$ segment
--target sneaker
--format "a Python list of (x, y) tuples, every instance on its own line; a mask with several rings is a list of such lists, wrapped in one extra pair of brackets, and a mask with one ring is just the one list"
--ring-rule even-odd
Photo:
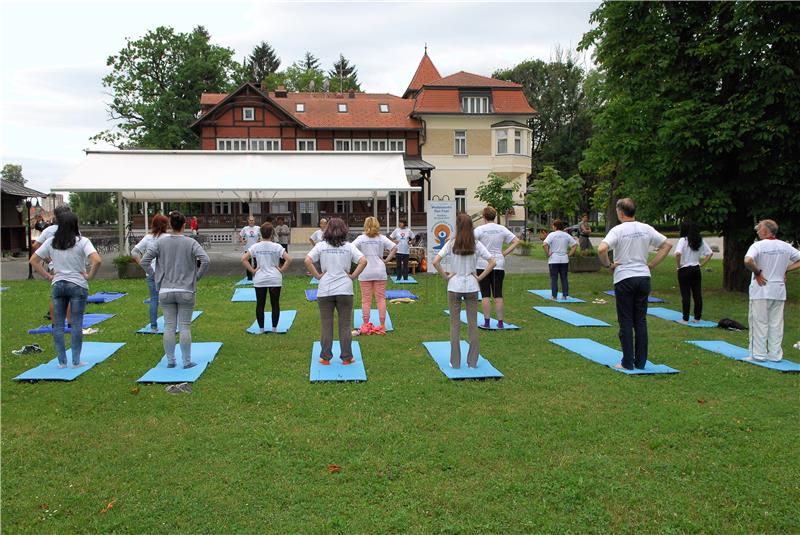
[(184, 369), (188, 369), (197, 366), (197, 363), (195, 362), (189, 362), (189, 363), (184, 365), (183, 368)]
[(373, 324), (369, 322), (364, 322), (366, 323), (363, 323), (360, 329), (360, 334), (370, 334), (372, 333), (374, 329), (374, 325)]
[(325, 366), (330, 365), (330, 360), (325, 360), (327, 359), (320, 358), (319, 361), (320, 364)]
[(167, 368), (174, 368), (176, 367), (176, 363), (174, 362), (167, 364)]
[(373, 328), (371, 334), (382, 335), (386, 335), (386, 333), (385, 326), (381, 325), (377, 327)]
[(489, 329), (490, 327), (490, 320), (489, 318), (485, 318), (483, 328), (485, 329)]
[(498, 320), (497, 327), (497, 329), (504, 329), (504, 324), (503, 320)]
[(346, 360), (342, 359), (342, 364), (346, 366), (349, 365), (353, 364), (355, 361), (355, 359), (351, 357), (350, 359)]

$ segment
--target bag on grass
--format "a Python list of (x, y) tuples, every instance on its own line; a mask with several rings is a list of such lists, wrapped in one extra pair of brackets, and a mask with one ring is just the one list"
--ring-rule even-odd
[(718, 328), (720, 328), (734, 331), (738, 331), (747, 330), (747, 328), (738, 322), (734, 320), (726, 318), (722, 318), (718, 323)]

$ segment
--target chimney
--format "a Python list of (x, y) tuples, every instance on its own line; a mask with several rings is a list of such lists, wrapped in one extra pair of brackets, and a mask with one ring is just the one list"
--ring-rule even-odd
[(354, 99), (355, 97), (355, 91), (351, 89), (349, 92), (349, 97), (350, 99)]
[(287, 96), (287, 91), (283, 85), (279, 85), (276, 90), (275, 93), (275, 97), (280, 98), (286, 98)]

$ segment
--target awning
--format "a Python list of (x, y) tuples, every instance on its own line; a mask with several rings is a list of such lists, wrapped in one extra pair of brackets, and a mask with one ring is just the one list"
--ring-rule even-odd
[(424, 171), (430, 171), (436, 168), (435, 166), (421, 159), (415, 158), (405, 158), (404, 163), (405, 169), (409, 170)]
[(10, 180), (0, 179), (0, 189), (3, 193), (14, 196), (25, 197), (45, 197), (46, 194), (26, 187)]
[(123, 150), (119, 151), (87, 151), (86, 158), (62, 181), (52, 187), (52, 191), (87, 192), (121, 192), (124, 198), (134, 201), (302, 200), (370, 198), (374, 195), (385, 196), (390, 192), (420, 190), (408, 184), (402, 154), (398, 153), (311, 151), (239, 152), (227, 151), (167, 151)]

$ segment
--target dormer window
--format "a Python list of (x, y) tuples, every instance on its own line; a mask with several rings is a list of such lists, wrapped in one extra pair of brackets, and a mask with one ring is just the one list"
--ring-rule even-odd
[(305, 107), (304, 103), (296, 103), (296, 112), (303, 112), (305, 111)]
[(473, 114), (486, 114), (490, 113), (489, 96), (462, 96), (461, 101), (461, 109), (462, 113)]
[(388, 113), (389, 111), (389, 105), (387, 104), (379, 104), (379, 111), (382, 113)]
[(244, 121), (253, 121), (255, 120), (255, 116), (254, 109), (253, 107), (246, 107), (242, 109), (242, 117)]
[(338, 112), (341, 113), (346, 113), (347, 111), (347, 104), (345, 103), (339, 103), (338, 106)]

